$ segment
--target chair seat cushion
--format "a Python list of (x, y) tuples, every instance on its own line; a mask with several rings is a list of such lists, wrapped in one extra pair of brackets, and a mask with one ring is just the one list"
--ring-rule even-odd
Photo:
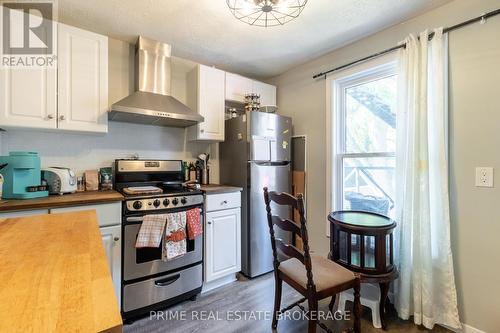
[[(353, 272), (330, 260), (319, 255), (311, 254), (311, 258), (313, 278), (317, 292), (341, 285), (355, 280), (355, 276)], [(295, 258), (291, 258), (280, 263), (279, 270), (307, 290), (307, 279), (305, 265)]]

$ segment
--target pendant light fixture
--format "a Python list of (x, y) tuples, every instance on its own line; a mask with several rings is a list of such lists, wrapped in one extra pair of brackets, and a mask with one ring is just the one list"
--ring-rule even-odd
[(308, 0), (226, 0), (229, 8), (231, 12), (237, 19), (250, 25), (265, 27), (268, 27), (282, 25), (298, 17), (304, 8)]

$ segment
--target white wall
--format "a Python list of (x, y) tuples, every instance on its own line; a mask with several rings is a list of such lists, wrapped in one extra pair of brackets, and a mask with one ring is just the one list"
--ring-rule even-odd
[[(185, 130), (180, 128), (161, 127), (114, 122), (109, 122), (109, 132), (105, 135), (96, 135), (55, 132), (48, 132), (29, 130), (9, 130), (0, 135), (0, 152), (5, 155), (10, 151), (37, 151), (41, 156), (42, 166), (64, 166), (74, 168), (78, 174), (86, 170), (112, 165), (113, 159), (129, 157), (133, 154), (138, 154), (141, 158), (194, 160), (201, 152), (211, 152), (211, 182), (218, 182), (218, 169), (217, 144), (199, 143), (190, 143), (185, 138)], [(134, 50), (133, 46), (121, 41), (109, 39), (109, 101), (110, 105), (133, 92), (134, 88)], [(186, 60), (172, 57), (172, 95), (182, 102), (186, 102), (186, 74), (195, 67), (196, 63)]]
[[(486, 25), (476, 24), (450, 33), (449, 39), (450, 73), (450, 134), (451, 194), (451, 226), (452, 246), (461, 320), (468, 325), (491, 333), (500, 331), (500, 285), (499, 280), (500, 272), (498, 242), (500, 231), (500, 186), (490, 189), (474, 187), (474, 166), (492, 166), (500, 170), (500, 105), (499, 101), (500, 63), (500, 17), (489, 18)], [(278, 102), (280, 113), (293, 117), (294, 134), (307, 134), (307, 159), (308, 171), (307, 180), (308, 196), (307, 204), (310, 242), (315, 251), (327, 254), (329, 241), (325, 236), (326, 206), (325, 200), (326, 188), (325, 155), (326, 151), (325, 130), (326, 87), (324, 79), (312, 80), (313, 74), (344, 64), (395, 45), (408, 34), (422, 31), (427, 28), (452, 25), (480, 15), (485, 12), (500, 8), (500, 0), (456, 0), (446, 5), (401, 24), (378, 33), (295, 68), (268, 81), (278, 86)]]

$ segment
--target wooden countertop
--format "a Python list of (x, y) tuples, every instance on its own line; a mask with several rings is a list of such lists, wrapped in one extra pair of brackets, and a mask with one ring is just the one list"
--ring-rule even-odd
[(122, 322), (100, 233), (95, 211), (83, 211), (71, 213), (43, 215), (19, 218), (0, 219), (0, 332), (104, 332), (109, 333), (122, 332)]
[(43, 198), (21, 200), (17, 199), (5, 199), (0, 201), (0, 212), (4, 212), (24, 210), (37, 209), (53, 208), (101, 203), (122, 201), (124, 198), (121, 194), (113, 190), (108, 191), (96, 191), (82, 192), (71, 194), (57, 195), (53, 195)]
[(207, 194), (211, 194), (228, 193), (233, 192), (240, 191), (244, 190), (240, 187), (231, 186), (225, 185), (214, 184), (210, 184), (208, 185), (201, 185), (201, 190)]

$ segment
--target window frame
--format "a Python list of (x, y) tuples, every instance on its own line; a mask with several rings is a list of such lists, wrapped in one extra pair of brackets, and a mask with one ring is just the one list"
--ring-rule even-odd
[[(362, 158), (385, 157), (395, 158), (395, 152), (348, 153), (345, 152), (345, 118), (346, 120), (344, 97), (345, 99), (344, 89), (354, 85), (368, 82), (380, 79), (397, 74), (398, 65), (395, 54), (390, 54), (385, 56), (366, 62), (343, 71), (331, 77), (327, 82), (326, 86), (327, 92), (326, 122), (327, 132), (326, 130), (327, 150), (326, 154), (327, 160), (327, 181), (326, 204), (327, 214), (342, 208), (343, 194), (343, 160), (347, 158)], [(326, 234), (330, 237), (330, 227), (327, 220), (326, 227)]]

